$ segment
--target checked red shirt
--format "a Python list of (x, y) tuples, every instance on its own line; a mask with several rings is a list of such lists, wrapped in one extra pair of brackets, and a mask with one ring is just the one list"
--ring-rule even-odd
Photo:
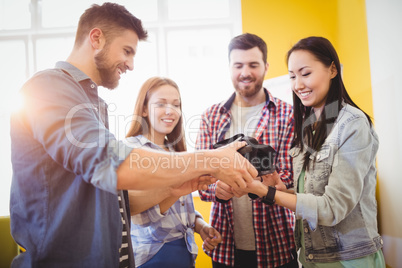
[[(277, 205), (267, 205), (257, 200), (252, 200), (253, 224), (255, 235), (258, 267), (264, 268), (280, 266), (290, 262), (293, 258), (291, 252), (295, 247), (293, 234), (294, 222), (294, 215), (292, 211)], [(254, 137), (261, 143), (269, 145), (277, 151), (277, 169), (280, 176), (287, 188), (293, 187), (292, 168), (291, 157), (288, 153), (293, 139), (293, 113), (292, 106), (272, 96), (265, 88), (266, 100), (267, 100), (258, 123), (256, 132)], [(235, 249), (233, 229), (233, 216), (232, 201), (225, 203), (216, 202), (215, 195), (215, 184), (211, 184), (206, 191), (199, 191), (201, 200), (212, 202), (210, 224), (222, 234), (222, 242), (211, 252), (207, 252), (213, 261), (234, 267), (234, 255)], [(212, 149), (212, 145), (224, 139), (226, 131), (229, 129), (231, 117), (230, 109), (235, 97), (234, 93), (229, 100), (212, 106), (203, 113), (197, 138), (196, 149)]]

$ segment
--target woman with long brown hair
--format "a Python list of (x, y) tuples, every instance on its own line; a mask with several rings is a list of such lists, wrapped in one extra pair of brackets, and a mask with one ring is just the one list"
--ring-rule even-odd
[[(198, 189), (191, 181), (176, 187), (163, 189), (158, 192), (129, 192), (130, 202), (130, 209), (132, 213), (131, 236), (136, 266), (141, 268), (154, 267), (181, 267), (185, 268), (194, 267), (194, 262), (197, 255), (198, 249), (194, 239), (194, 231), (199, 233), (204, 242), (202, 247), (206, 250), (212, 250), (221, 240), (219, 233), (204, 221), (201, 215), (194, 208), (191, 192)], [(145, 82), (141, 88), (136, 102), (133, 119), (126, 138), (126, 144), (134, 148), (145, 147), (155, 150), (163, 150), (171, 152), (181, 152), (186, 150), (181, 107), (181, 98), (177, 84), (169, 78), (153, 77)], [(136, 164), (143, 165), (139, 168), (149, 168), (151, 159), (137, 159)], [(151, 168), (169, 168), (168, 161), (164, 162), (163, 158), (159, 163), (154, 163)]]

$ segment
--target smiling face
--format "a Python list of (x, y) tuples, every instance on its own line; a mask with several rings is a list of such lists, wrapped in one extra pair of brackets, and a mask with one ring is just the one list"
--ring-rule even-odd
[(150, 129), (146, 137), (151, 141), (157, 144), (162, 145), (167, 134), (171, 133), (178, 123), (181, 116), (181, 106), (180, 95), (177, 89), (170, 85), (163, 85), (158, 88), (153, 90), (150, 94), (147, 106), (144, 109), (143, 113), (143, 117), (147, 117), (149, 124)]
[(320, 110), (325, 104), (332, 80), (337, 74), (336, 68), (333, 63), (328, 67), (321, 62), (311, 53), (305, 50), (296, 50), (291, 53), (288, 62), (288, 66), (292, 89), (301, 101), (304, 106), (312, 107), (316, 109)]
[(138, 38), (137, 34), (133, 31), (129, 30), (124, 30), (121, 35), (114, 38), (110, 41), (106, 41), (105, 45), (103, 47), (95, 56), (95, 63), (98, 71), (100, 83), (98, 84), (107, 88), (112, 89), (116, 88), (118, 86), (121, 74), (125, 73), (128, 70), (133, 70), (134, 58), (136, 51), (138, 42)]
[(237, 93), (241, 97), (240, 102), (243, 98), (246, 99), (251, 99), (257, 96), (262, 92), (262, 88), (264, 77), (267, 72), (268, 68), (268, 62), (266, 65), (264, 62), (262, 53), (257, 46), (253, 48), (247, 50), (237, 49), (233, 49), (230, 54), (230, 67), (231, 79), (234, 87)]

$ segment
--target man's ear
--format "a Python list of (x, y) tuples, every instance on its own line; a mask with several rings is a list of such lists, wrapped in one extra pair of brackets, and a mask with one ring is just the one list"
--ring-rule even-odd
[(338, 71), (334, 63), (335, 62), (332, 62), (330, 67), (331, 71), (331, 79), (333, 79), (338, 73)]
[(268, 72), (269, 67), (269, 63), (267, 61), (265, 65), (265, 69), (264, 78)]
[(95, 28), (90, 31), (89, 36), (91, 44), (94, 49), (102, 49), (104, 44), (105, 40), (102, 30), (99, 29), (99, 28)]

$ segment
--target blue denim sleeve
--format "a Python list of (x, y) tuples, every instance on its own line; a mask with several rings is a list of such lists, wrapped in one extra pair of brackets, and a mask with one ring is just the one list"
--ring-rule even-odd
[(116, 169), (128, 153), (129, 149), (115, 139), (114, 135), (108, 130), (102, 122), (98, 113), (98, 103), (92, 103), (80, 85), (73, 79), (59, 70), (47, 70), (37, 74), (23, 86), (22, 93), (24, 100), (24, 109), (20, 112), (24, 112), (25, 124), (32, 133), (33, 137), (41, 144), (48, 155), (65, 169), (97, 187), (112, 193), (117, 193), (116, 189), (117, 181)]
[(117, 193), (116, 189), (117, 179), (116, 169), (124, 160), (130, 153), (132, 149), (124, 144), (123, 142), (115, 140), (110, 140), (107, 148), (108, 152), (107, 155), (110, 155), (112, 157), (106, 157), (103, 162), (99, 163), (96, 168), (92, 177), (91, 182), (94, 186), (99, 188), (113, 193)]

